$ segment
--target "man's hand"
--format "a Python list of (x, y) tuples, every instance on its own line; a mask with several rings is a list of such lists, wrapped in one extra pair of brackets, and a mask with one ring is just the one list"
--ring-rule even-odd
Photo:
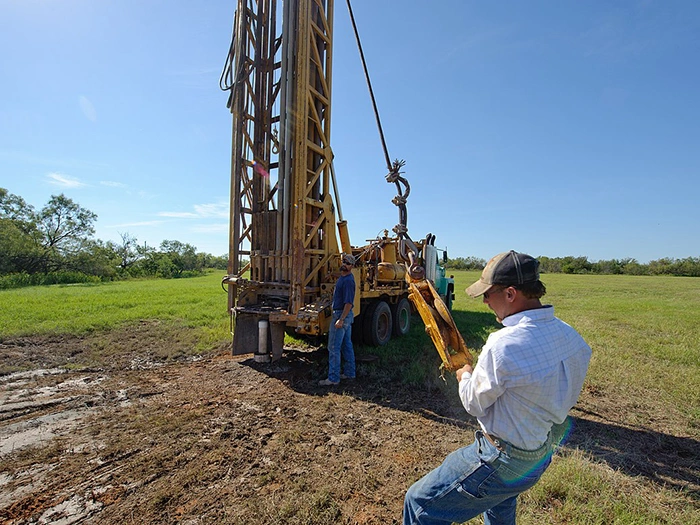
[(473, 371), (473, 367), (468, 364), (466, 365), (456, 371), (456, 377), (458, 382), (460, 382), (464, 373), (469, 373), (470, 375)]

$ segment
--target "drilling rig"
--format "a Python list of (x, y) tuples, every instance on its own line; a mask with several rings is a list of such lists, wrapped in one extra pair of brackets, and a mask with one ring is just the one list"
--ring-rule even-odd
[[(221, 280), (228, 293), (228, 308), (233, 324), (233, 355), (253, 353), (256, 361), (267, 362), (281, 359), (285, 333), (318, 338), (329, 332), (332, 296), (342, 254), (352, 254), (358, 262), (353, 269), (356, 285), (353, 332), (362, 344), (385, 345), (392, 337), (408, 334), (413, 309), (418, 311), (446, 369), (455, 370), (472, 359), (449, 311), (454, 294), (454, 280), (446, 277), (432, 233), (417, 242), (408, 236), (406, 202), (410, 188), (401, 171), (403, 161), (390, 162), (385, 148), (389, 182), (398, 190), (393, 202), (399, 209), (399, 224), (361, 246), (352, 246), (347, 222), (343, 219), (330, 139), (334, 0), (238, 0), (230, 49), (221, 79), (221, 88), (230, 92), (227, 106), (233, 117), (231, 168), (229, 251), (228, 274)], [(349, 0), (348, 7), (356, 31)], [(381, 136), (384, 140), (375, 106)]]

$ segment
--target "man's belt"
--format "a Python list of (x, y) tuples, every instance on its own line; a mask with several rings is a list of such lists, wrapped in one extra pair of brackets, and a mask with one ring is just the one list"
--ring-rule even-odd
[(510, 457), (524, 460), (537, 461), (543, 458), (552, 451), (551, 434), (549, 434), (547, 439), (543, 445), (537, 449), (533, 450), (527, 450), (516, 447), (510, 443), (495, 436), (493, 436), (482, 430), (482, 435), (497, 449)]
[(484, 431), (482, 431), (483, 436), (496, 448), (499, 450), (503, 450), (501, 443), (501, 439), (493, 437), (491, 435)]

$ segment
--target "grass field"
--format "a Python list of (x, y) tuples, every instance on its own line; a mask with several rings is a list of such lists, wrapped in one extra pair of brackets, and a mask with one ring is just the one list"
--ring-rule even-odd
[[(700, 523), (699, 481), (700, 403), (700, 279), (673, 277), (599, 276), (552, 274), (541, 276), (549, 290), (544, 302), (554, 304), (557, 316), (574, 326), (593, 348), (593, 357), (581, 400), (573, 416), (580, 420), (577, 439), (560, 455), (539, 484), (522, 498), (521, 524), (561, 523), (608, 524)], [(57, 286), (0, 291), (0, 341), (33, 336), (73, 335), (84, 336), (114, 330), (126, 324), (155, 320), (191, 334), (193, 354), (218, 347), (230, 340), (229, 320), (226, 311), (226, 295), (219, 284), (219, 273), (191, 279), (130, 281), (98, 285)], [(418, 389), (423, 381), (440, 383), (437, 372), (426, 378), (425, 370), (436, 371), (437, 354), (430, 351), (431, 342), (417, 320), (408, 337), (393, 341), (382, 349), (357, 348), (358, 354), (371, 353), (380, 358), (368, 368), (368, 377), (391, 374)], [(457, 292), (452, 315), (470, 348), (477, 354), (488, 333), (499, 328), (492, 314), (481, 301), (468, 298), (463, 289), (478, 277), (479, 272), (454, 272)], [(679, 444), (695, 452), (675, 462), (657, 457), (654, 451)], [(646, 460), (651, 470), (639, 473), (636, 465)], [(448, 376), (447, 388), (453, 387)]]
[(186, 327), (196, 330), (198, 337), (197, 350), (211, 348), (216, 342), (230, 339), (230, 326), (227, 310), (227, 296), (220, 284), (221, 274), (211, 273), (201, 277), (169, 280), (133, 280), (94, 285), (90, 284), (60, 285), (24, 288), (0, 291), (0, 338), (36, 335), (65, 334), (78, 335), (114, 329), (124, 324), (156, 319), (180, 327)]
[[(700, 279), (676, 277), (573, 275), (550, 274), (542, 277), (549, 289), (544, 301), (555, 305), (557, 315), (577, 328), (595, 351), (587, 381), (594, 389), (625, 398), (651, 399), (680, 411), (688, 418), (688, 427), (697, 431), (700, 425)], [(212, 273), (202, 277), (174, 280), (138, 280), (96, 285), (61, 285), (0, 291), (0, 339), (21, 336), (55, 334), (77, 335), (113, 329), (123, 324), (154, 319), (195, 330), (197, 342), (193, 350), (199, 351), (214, 347), (230, 339), (230, 327), (226, 309), (226, 295), (219, 284), (220, 274)], [(498, 328), (492, 314), (481, 301), (469, 298), (464, 292), (465, 287), (479, 277), (479, 272), (454, 272), (457, 292), (453, 308), (455, 320), (469, 347), (479, 349), (489, 332)], [(394, 365), (409, 353), (413, 368), (423, 369), (426, 363), (416, 361), (424, 349), (428, 337), (413, 329), (411, 340), (394, 341), (379, 355)], [(429, 363), (434, 356), (428, 355), (424, 360)]]
[[(662, 404), (681, 410), (688, 418), (688, 425), (697, 432), (700, 428), (700, 279), (677, 277), (574, 275), (551, 274), (541, 276), (549, 291), (543, 301), (555, 305), (556, 315), (576, 328), (594, 350), (587, 381), (593, 388), (626, 398), (652, 398)], [(485, 305), (466, 296), (463, 289), (479, 276), (478, 272), (455, 273), (458, 293), (455, 306), (457, 320), (461, 311), (488, 311)], [(467, 331), (457, 321), (461, 331), (467, 335)]]

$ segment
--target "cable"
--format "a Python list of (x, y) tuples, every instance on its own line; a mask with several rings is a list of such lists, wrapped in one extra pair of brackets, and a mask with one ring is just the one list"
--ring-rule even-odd
[(385, 140), (379, 115), (366, 63), (359, 35), (356, 25), (351, 5), (350, 0), (346, 0), (352, 24), (358, 47), (368, 87), (373, 106), (378, 129), (384, 152), (387, 168), (391, 173), (392, 169), (392, 165)]
[[(410, 191), (410, 187), (407, 180), (400, 176), (400, 169), (404, 166), (405, 161), (396, 159), (392, 164), (388, 151), (373, 90), (362, 46), (351, 5), (350, 0), (346, 0), (347, 5), (365, 75), (366, 80), (372, 103), (379, 133), (385, 157), (387, 168), (389, 172), (386, 177), (387, 182), (395, 184), (398, 194), (392, 202), (399, 208), (399, 224), (392, 230), (401, 238), (406, 240), (411, 248), (415, 250), (415, 246), (407, 232), (407, 212), (405, 203)], [(406, 187), (406, 191), (402, 193), (401, 183)]]

